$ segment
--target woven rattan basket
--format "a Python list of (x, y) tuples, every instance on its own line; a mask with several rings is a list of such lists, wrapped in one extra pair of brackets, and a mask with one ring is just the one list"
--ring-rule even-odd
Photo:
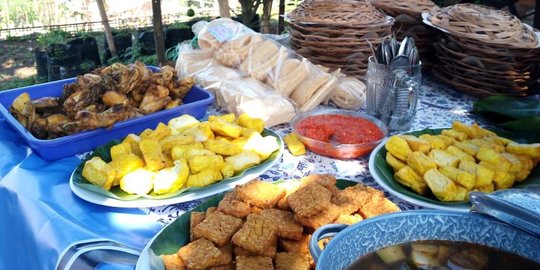
[(468, 94), (482, 97), (499, 94), (525, 96), (539, 93), (540, 67), (540, 51), (537, 38), (531, 28), (512, 15), (503, 11), (477, 5), (467, 4), (459, 4), (441, 9), (431, 13), (427, 17), (428, 21), (441, 30), (435, 48), (435, 55), (438, 61), (433, 70), (435, 76), (441, 80)]
[(312, 62), (333, 69), (341, 69), (343, 73), (364, 79), (367, 68), (368, 57), (372, 55), (371, 46), (377, 46), (383, 37), (390, 35), (393, 22), (393, 18), (386, 15), (367, 2), (355, 1), (307, 0), (286, 16), (290, 25), (291, 47), (298, 53), (307, 58)]

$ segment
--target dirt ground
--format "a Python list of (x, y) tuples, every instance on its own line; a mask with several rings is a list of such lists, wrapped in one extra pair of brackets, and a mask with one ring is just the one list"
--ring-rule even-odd
[(0, 87), (14, 79), (14, 77), (21, 79), (26, 79), (36, 75), (35, 61), (34, 56), (34, 48), (37, 43), (35, 39), (30, 38), (26, 40), (0, 40)]

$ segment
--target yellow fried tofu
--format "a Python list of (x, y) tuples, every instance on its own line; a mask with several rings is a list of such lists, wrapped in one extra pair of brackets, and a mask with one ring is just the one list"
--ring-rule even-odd
[(389, 138), (385, 145), (386, 150), (392, 154), (393, 156), (402, 161), (406, 161), (408, 155), (413, 152), (412, 151), (408, 144), (406, 140), (396, 135), (394, 135)]
[(203, 169), (210, 168), (214, 168), (221, 169), (223, 166), (224, 161), (222, 156), (220, 155), (194, 155), (189, 157), (188, 162), (191, 174), (196, 174), (203, 170)]
[(99, 157), (96, 156), (89, 160), (85, 162), (82, 173), (82, 176), (91, 183), (102, 187), (108, 191), (111, 187), (115, 178), (115, 169), (108, 164)]
[(458, 142), (460, 141), (456, 142), (453, 145), (461, 150), (466, 153), (472, 156), (476, 156), (477, 153), (480, 148), (479, 146), (473, 143), (468, 141), (466, 141)]
[(475, 174), (476, 178), (475, 184), (474, 187), (478, 187), (488, 185), (492, 183), (494, 175), (494, 171), (489, 169), (484, 166), (476, 164), (477, 163), (466, 161), (462, 161), (464, 162), (460, 162), (459, 169), (466, 171), (472, 174)]
[(452, 145), (443, 150), (445, 151), (452, 155), (456, 157), (461, 161), (467, 161), (474, 162), (476, 161), (474, 157), (474, 156), (471, 155), (463, 151), (459, 148), (453, 145)]
[(502, 155), (490, 147), (482, 146), (477, 153), (476, 156), (477, 159), (484, 162), (489, 163), (497, 167), (497, 169), (503, 171), (507, 172), (510, 168), (511, 165), (509, 161), (505, 159)]
[(221, 168), (220, 169), (221, 175), (222, 173), (223, 178), (228, 178), (233, 176), (235, 172), (234, 169), (234, 168), (230, 163), (224, 162)]
[(483, 186), (477, 187), (474, 188), (473, 191), (477, 191), (486, 193), (490, 193), (494, 191), (495, 191), (494, 185), (492, 182), (491, 184)]
[(272, 136), (264, 136), (264, 137), (260, 134), (256, 132), (251, 132), (242, 146), (242, 150), (247, 151), (253, 151), (258, 154), (261, 158), (261, 160), (265, 160), (275, 151), (279, 149), (279, 145), (276, 137)]
[(417, 193), (423, 195), (427, 193), (427, 188), (428, 188), (427, 184), (422, 177), (415, 172), (412, 168), (408, 166), (404, 166), (395, 173), (394, 176), (395, 180), (403, 185), (408, 187)]
[(155, 173), (153, 190), (155, 194), (162, 194), (174, 192), (180, 189), (186, 184), (189, 173), (189, 168), (186, 160), (184, 158), (174, 161), (174, 166), (162, 169)]
[(530, 157), (524, 155), (514, 154), (505, 152), (500, 154), (511, 163), (510, 167), (508, 171), (512, 174), (517, 178), (515, 180), (519, 182), (525, 180), (529, 174), (532, 168), (532, 161)]
[(196, 143), (184, 145), (177, 145), (172, 148), (170, 153), (172, 160), (177, 160), (185, 157), (185, 153), (189, 151), (187, 150), (194, 149), (204, 149), (203, 143), (197, 142)]
[(435, 135), (434, 137), (438, 138), (444, 141), (446, 146), (447, 148), (447, 146), (451, 145), (457, 141), (456, 139), (450, 136), (445, 136), (447, 135), (438, 134), (440, 135)]
[(160, 146), (163, 152), (170, 152), (174, 146), (179, 145), (194, 144), (192, 143), (195, 143), (194, 137), (181, 134), (177, 134), (179, 135), (169, 135), (160, 140), (159, 141)]
[(476, 138), (480, 137), (479, 136), (478, 131), (470, 126), (466, 124), (462, 123), (458, 121), (453, 121), (452, 124), (452, 129), (457, 131), (465, 133), (469, 139)]
[(156, 171), (161, 169), (165, 167), (166, 163), (160, 146), (157, 140), (152, 139), (142, 138), (139, 144), (146, 166), (149, 171)]
[(148, 129), (147, 129), (140, 134), (141, 139), (152, 139), (158, 141), (171, 134), (171, 128), (163, 123), (159, 123), (155, 129), (154, 130)]
[(464, 201), (468, 199), (468, 196), (469, 190), (459, 185), (456, 185), (456, 189), (457, 191), (455, 197), (451, 200), (454, 201)]
[(497, 134), (491, 131), (481, 127), (476, 123), (473, 123), (471, 126), (471, 127), (475, 132), (478, 136), (483, 137), (497, 137)]
[(130, 194), (134, 194), (143, 195), (147, 194), (153, 189), (154, 173), (147, 170), (143, 168), (140, 168), (128, 173), (121, 178), (120, 183), (120, 188), (124, 191)]
[(292, 155), (297, 156), (306, 154), (306, 150), (305, 146), (298, 138), (294, 133), (288, 133), (283, 139), (288, 148)]
[(441, 131), (441, 134), (446, 136), (451, 137), (458, 141), (462, 141), (467, 139), (468, 138), (466, 133), (451, 129), (446, 129)]
[(386, 161), (387, 163), (393, 170), (395, 172), (402, 168), (406, 166), (407, 164), (401, 161), (396, 158), (389, 152), (387, 152), (386, 155)]
[(261, 159), (259, 155), (253, 151), (242, 151), (241, 153), (234, 155), (225, 158), (225, 161), (233, 166), (235, 173), (239, 172), (249, 167), (257, 165), (261, 163)]
[(428, 141), (430, 143), (431, 149), (446, 149), (448, 146), (445, 140), (437, 136), (436, 136), (429, 134), (423, 134), (419, 136), (421, 138)]
[(505, 151), (505, 146), (491, 139), (494, 137), (485, 137), (487, 138), (473, 139), (467, 141), (481, 147), (483, 147), (490, 148), (497, 152), (501, 152)]
[(236, 121), (236, 117), (235, 114), (231, 113), (227, 114), (219, 115), (211, 115), (208, 117), (208, 121), (210, 122), (215, 120), (218, 119), (219, 119), (226, 122), (230, 123), (234, 123)]
[(456, 168), (451, 166), (443, 166), (439, 168), (439, 172), (447, 177), (457, 184), (467, 189), (467, 190), (471, 190), (474, 186), (476, 181), (476, 178), (475, 174), (462, 170)]
[(112, 186), (117, 186), (121, 178), (126, 174), (139, 168), (142, 168), (145, 164), (142, 158), (132, 153), (123, 153), (125, 154), (116, 155), (109, 164), (115, 171), (115, 179)]
[(185, 114), (178, 117), (176, 117), (170, 120), (169, 121), (167, 125), (171, 128), (171, 133), (174, 135), (180, 134), (185, 130), (189, 128), (193, 127), (199, 124), (201, 122), (194, 117), (188, 114)]
[(211, 156), (216, 155), (215, 153), (209, 150), (202, 148), (203, 149), (195, 148), (187, 148), (183, 155), (184, 159), (185, 157), (188, 161), (192, 156), (201, 155), (209, 155)]
[(203, 142), (212, 139), (214, 139), (215, 135), (211, 128), (209, 123), (207, 122), (203, 122), (195, 126), (188, 128), (182, 132), (182, 134), (191, 136), (198, 142)]
[(243, 113), (238, 117), (237, 122), (241, 127), (252, 129), (260, 133), (263, 131), (265, 125), (263, 120), (259, 118), (253, 118), (246, 113)]
[(422, 175), (429, 170), (435, 168), (437, 168), (437, 165), (434, 160), (425, 154), (417, 151), (418, 152), (412, 152), (407, 158), (407, 165), (413, 169), (418, 175)]
[(456, 185), (452, 181), (442, 174), (436, 169), (429, 169), (424, 175), (424, 179), (432, 192), (435, 196), (435, 197), (441, 201), (452, 201), (456, 197), (457, 191)]
[(131, 152), (142, 158), (142, 154), (139, 147), (140, 138), (138, 135), (134, 134), (128, 134), (124, 139), (122, 142), (123, 143), (129, 143), (131, 146)]
[(460, 161), (459, 158), (456, 157), (443, 150), (435, 149), (433, 149), (428, 155), (439, 167), (446, 166), (448, 166), (457, 167)]
[(237, 144), (231, 142), (227, 140), (221, 139), (216, 139), (212, 140), (212, 139), (203, 143), (205, 149), (207, 149), (217, 154), (224, 155), (228, 156), (237, 154), (241, 152), (242, 152), (242, 148)]
[(238, 138), (242, 136), (242, 131), (243, 131), (242, 127), (238, 125), (235, 123), (227, 122), (227, 121), (220, 118), (216, 118), (209, 121), (210, 127), (215, 134), (219, 134), (220, 135), (232, 138)]
[(111, 160), (116, 158), (120, 155), (131, 153), (132, 153), (132, 148), (131, 143), (130, 143), (126, 141), (119, 144), (113, 145), (110, 149)]
[(494, 171), (493, 182), (494, 186), (496, 190), (510, 188), (514, 184), (516, 177), (514, 174), (500, 170), (498, 166), (490, 163), (489, 162), (481, 161), (479, 164)]
[(409, 146), (412, 151), (418, 151), (422, 152), (426, 154), (431, 150), (431, 146), (429, 142), (427, 140), (411, 135), (398, 135), (402, 138), (406, 140)]
[(187, 187), (204, 187), (210, 185), (219, 181), (222, 180), (222, 176), (219, 169), (213, 168), (206, 168), (196, 174), (189, 175), (187, 181)]
[(506, 147), (506, 151), (510, 153), (526, 155), (532, 158), (540, 158), (540, 143), (528, 144), (521, 144), (513, 142), (510, 142)]

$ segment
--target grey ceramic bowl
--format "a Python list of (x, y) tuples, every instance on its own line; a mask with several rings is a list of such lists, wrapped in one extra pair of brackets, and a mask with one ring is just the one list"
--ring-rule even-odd
[[(463, 241), (480, 244), (513, 253), (540, 263), (540, 239), (518, 228), (480, 214), (433, 210), (414, 210), (387, 214), (368, 219), (350, 226), (335, 224), (326, 225), (316, 230), (312, 236), (309, 249), (317, 263), (316, 269), (332, 270), (337, 269), (345, 269), (363, 255), (377, 250), (387, 246), (418, 240), (438, 240)], [(317, 242), (321, 239), (334, 236), (322, 252), (318, 247)]]

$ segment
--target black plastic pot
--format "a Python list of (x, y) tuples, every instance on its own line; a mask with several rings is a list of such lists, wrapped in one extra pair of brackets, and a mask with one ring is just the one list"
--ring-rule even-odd
[(93, 61), (95, 66), (101, 65), (101, 61), (99, 55), (99, 51), (96, 39), (92, 37), (88, 37), (84, 38), (80, 38), (72, 39), (66, 43), (71, 46), (72, 49), (81, 51), (81, 62), (88, 60)]
[(154, 35), (154, 31), (142, 31), (138, 33), (137, 40), (141, 48), (141, 54), (146, 55), (150, 55), (155, 54), (156, 50)]
[(35, 48), (34, 52), (37, 72), (39, 78), (48, 78), (47, 51), (41, 48)]
[(173, 28), (171, 29), (166, 29), (165, 34), (165, 45), (166, 49), (176, 46), (179, 43), (186, 40), (190, 40), (194, 38), (194, 35), (191, 29), (184, 28), (184, 29)]
[(47, 48), (48, 81), (53, 81), (61, 79), (60, 68), (62, 66), (68, 67), (71, 66), (78, 66), (81, 62), (81, 51), (75, 46), (64, 44), (49, 44)]
[[(120, 59), (124, 59), (125, 58), (124, 54), (128, 49), (132, 47), (132, 35), (128, 33), (122, 32), (113, 32), (113, 38), (117, 53)], [(111, 58), (111, 54), (108, 45), (106, 37), (104, 37), (104, 46), (105, 50), (104, 61), (102, 62), (107, 62), (107, 60)]]

